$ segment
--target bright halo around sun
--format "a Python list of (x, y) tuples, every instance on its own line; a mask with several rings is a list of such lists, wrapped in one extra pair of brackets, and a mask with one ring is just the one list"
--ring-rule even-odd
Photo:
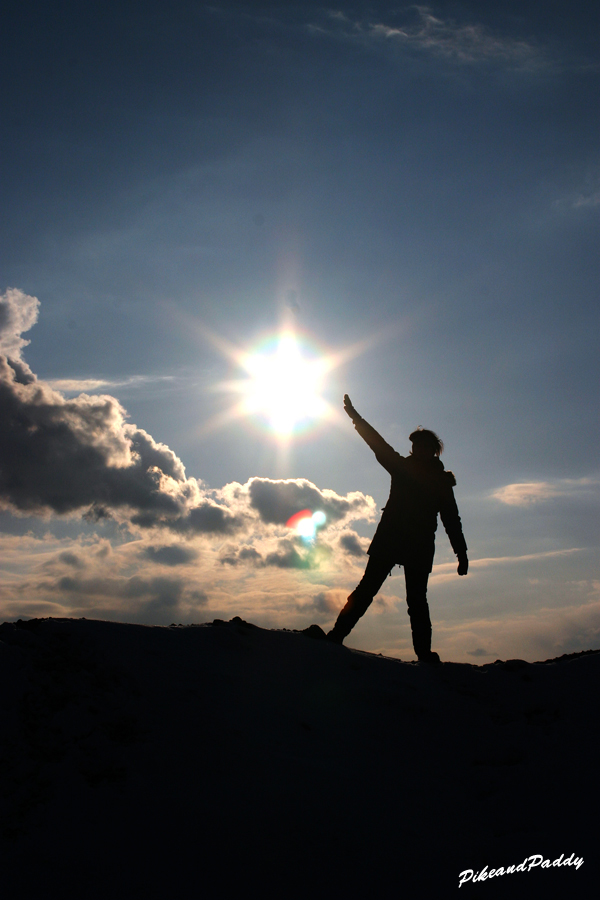
[[(189, 318), (186, 322), (187, 329), (209, 342), (230, 361), (238, 376), (234, 379), (213, 383), (211, 390), (236, 395), (234, 403), (203, 423), (198, 430), (198, 434), (206, 434), (241, 418), (253, 419), (269, 430), (283, 448), (290, 444), (293, 437), (305, 434), (313, 427), (326, 420), (343, 428), (347, 428), (347, 418), (341, 412), (341, 402), (334, 407), (324, 399), (323, 394), (332, 372), (377, 344), (381, 338), (376, 334), (336, 352), (324, 349), (304, 333), (299, 333), (291, 327), (285, 327), (263, 339), (251, 350), (241, 348), (215, 333), (196, 320)], [(342, 396), (342, 389), (338, 386), (337, 395)]]
[(327, 414), (329, 407), (321, 395), (324, 377), (330, 366), (324, 358), (309, 352), (311, 348), (305, 347), (293, 332), (288, 331), (271, 338), (241, 360), (242, 366), (249, 376), (238, 385), (244, 397), (244, 413), (257, 416), (266, 422), (269, 428), (282, 438), (291, 436)]

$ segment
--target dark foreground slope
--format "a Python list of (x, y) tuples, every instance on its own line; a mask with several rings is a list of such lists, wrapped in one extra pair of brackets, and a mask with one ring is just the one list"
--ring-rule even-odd
[(597, 784), (599, 651), (534, 665), (515, 660), (478, 667), (450, 663), (434, 668), (378, 657), (311, 640), (298, 633), (268, 631), (240, 622), (165, 628), (83, 620), (47, 619), (0, 625), (2, 725), (2, 897), (158, 898), (225, 897), (246, 893), (280, 897), (455, 896), (462, 870), (507, 867), (537, 854), (552, 860), (576, 854), (584, 865), (541, 868), (462, 885), (459, 896), (512, 897), (586, 896), (598, 882)]

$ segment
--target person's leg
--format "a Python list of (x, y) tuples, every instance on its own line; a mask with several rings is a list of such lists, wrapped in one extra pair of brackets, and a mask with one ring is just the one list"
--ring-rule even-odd
[(411, 626), (413, 645), (417, 658), (426, 658), (431, 652), (431, 642), (432, 630), (427, 599), (427, 588), (429, 573), (425, 571), (405, 566), (406, 597)]
[(346, 604), (340, 612), (333, 629), (327, 635), (329, 639), (339, 643), (348, 635), (359, 619), (367, 610), (375, 596), (390, 573), (395, 564), (393, 560), (375, 556), (369, 558), (363, 577), (358, 585), (348, 598)]

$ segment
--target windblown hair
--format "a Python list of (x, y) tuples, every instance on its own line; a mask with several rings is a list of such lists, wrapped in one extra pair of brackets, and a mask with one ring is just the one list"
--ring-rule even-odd
[(438, 457), (443, 453), (444, 445), (440, 438), (433, 431), (420, 427), (409, 435), (409, 440), (414, 444), (422, 444), (427, 446), (433, 450), (436, 457)]

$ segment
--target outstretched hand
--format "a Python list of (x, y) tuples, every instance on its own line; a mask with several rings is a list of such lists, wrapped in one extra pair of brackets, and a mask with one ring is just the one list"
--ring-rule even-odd
[(344, 396), (344, 409), (353, 422), (356, 418), (359, 418), (359, 415), (353, 406), (349, 397), (346, 393)]
[(467, 574), (468, 570), (468, 560), (467, 555), (463, 557), (459, 558), (459, 562), (457, 572), (459, 576), (463, 576)]

